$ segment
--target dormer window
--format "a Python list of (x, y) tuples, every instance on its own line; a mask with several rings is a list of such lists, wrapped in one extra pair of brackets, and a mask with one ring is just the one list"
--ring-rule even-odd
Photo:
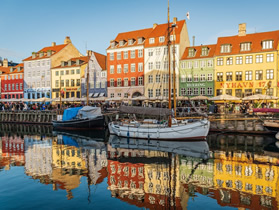
[(128, 44), (129, 45), (133, 45), (134, 43), (134, 39), (129, 39)]
[(250, 51), (251, 49), (251, 42), (244, 42), (246, 43), (241, 43), (240, 46), (240, 51)]
[(208, 55), (208, 51), (209, 51), (208, 47), (202, 47), (202, 50), (201, 55), (203, 56), (207, 56)]
[(170, 41), (174, 41), (176, 37), (174, 36), (176, 35), (170, 35)]
[(230, 53), (231, 51), (231, 44), (225, 44), (221, 45), (221, 53)]
[(164, 36), (160, 36), (162, 37), (159, 37), (159, 42), (161, 43), (165, 41), (165, 37)]
[(194, 57), (195, 53), (195, 52), (194, 48), (189, 48), (189, 49), (188, 53), (189, 57)]
[(149, 44), (154, 44), (155, 42), (155, 38), (149, 38)]
[(51, 56), (52, 52), (50, 49), (48, 52), (47, 50), (47, 56)]
[(273, 49), (273, 40), (264, 40), (266, 41), (262, 41), (262, 48), (263, 50), (268, 49)]
[(10, 72), (13, 72), (13, 67), (10, 67)]
[(121, 40), (119, 43), (119, 46), (123, 46), (125, 44), (125, 40)]
[(39, 55), (41, 57), (45, 56), (44, 55), (44, 52), (40, 52)]
[(113, 49), (116, 45), (116, 42), (114, 41), (113, 40), (110, 44), (110, 45)]
[(142, 44), (143, 42), (143, 38), (141, 37), (139, 38), (138, 39), (138, 44)]

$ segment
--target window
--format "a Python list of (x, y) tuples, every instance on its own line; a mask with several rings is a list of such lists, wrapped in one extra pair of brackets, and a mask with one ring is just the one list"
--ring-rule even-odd
[(208, 60), (207, 63), (207, 67), (213, 67), (213, 60)]
[(135, 40), (132, 39), (128, 40), (128, 45), (133, 45), (134, 41)]
[(110, 87), (114, 87), (114, 79), (110, 79)]
[(273, 96), (273, 88), (270, 88), (266, 90), (266, 94), (270, 96)]
[[(62, 71), (64, 70), (60, 71), (60, 75), (63, 76), (64, 75), (64, 71)], [(41, 73), (44, 74), (44, 72)], [(78, 73), (79, 71), (76, 72)], [(76, 69), (78, 70), (80, 69)], [(43, 76), (44, 76), (44, 75), (43, 74)]]
[(124, 73), (128, 73), (128, 64), (124, 64)]
[(222, 95), (223, 91), (222, 89), (217, 89), (216, 92), (216, 96)]
[(148, 51), (148, 56), (151, 56), (149, 57), (153, 56), (153, 51), (154, 50), (150, 49)]
[(114, 66), (112, 64), (110, 67), (110, 74), (114, 74)]
[(66, 87), (69, 87), (69, 80), (67, 78), (66, 83)]
[(174, 35), (170, 35), (170, 41), (174, 41), (176, 36)]
[(163, 89), (163, 95), (164, 97), (168, 97), (169, 93), (168, 95), (168, 89)]
[(11, 86), (12, 85), (8, 84), (8, 90), (11, 90)]
[(246, 71), (245, 74), (245, 80), (247, 81), (251, 81), (252, 79), (252, 71)]
[(66, 70), (66, 75), (69, 75), (69, 70)]
[(138, 72), (143, 72), (143, 63), (138, 63)]
[(40, 82), (37, 82), (37, 88), (40, 87)]
[(167, 55), (168, 53), (168, 48), (166, 46), (164, 49), (164, 55)]
[(258, 80), (263, 80), (263, 71), (261, 70), (256, 70), (256, 72), (255, 79)]
[(131, 79), (131, 86), (136, 86), (136, 79), (137, 78), (133, 77)]
[(185, 88), (181, 88), (181, 95), (184, 96), (186, 95), (186, 89)]
[(255, 88), (255, 94), (262, 94), (262, 89), (257, 88), (256, 90)]
[(217, 58), (217, 66), (219, 66), (223, 65), (223, 58)]
[(149, 62), (148, 65), (148, 69), (151, 70), (153, 69), (153, 62)]
[(181, 75), (181, 81), (182, 83), (186, 82), (186, 76), (185, 75)]
[(71, 75), (75, 74), (75, 70), (73, 68), (71, 71)]
[(153, 75), (149, 75), (148, 78), (148, 83), (153, 83)]
[(252, 89), (246, 89), (244, 90), (245, 96), (245, 97), (248, 96), (252, 95)]
[[(192, 82), (192, 75), (188, 75), (187, 78), (187, 82)], [(172, 76), (172, 78), (173, 78), (173, 77)]]
[(251, 42), (247, 42), (245, 43), (241, 43), (240, 46), (240, 51), (250, 51), (251, 49)]
[(274, 54), (267, 54), (267, 62), (273, 62), (274, 60)]
[(7, 84), (5, 84), (5, 91), (7, 91)]
[(59, 86), (59, 80), (55, 80), (55, 87), (58, 88)]
[(135, 58), (135, 50), (131, 50), (130, 53), (131, 53), (130, 56), (131, 58)]
[(201, 74), (200, 79), (201, 83), (202, 82), (206, 81), (206, 77), (205, 74)]
[(263, 41), (262, 44), (262, 49), (272, 49), (273, 47), (273, 40), (265, 40), (267, 41)]
[(168, 68), (168, 61), (164, 61), (164, 70), (167, 70)]
[(61, 87), (64, 87), (64, 80), (61, 80), (60, 83)]
[(208, 48), (206, 47), (202, 47), (202, 50), (201, 55), (203, 56), (207, 56), (208, 54)]
[(143, 51), (144, 50), (140, 49), (138, 51), (138, 57), (143, 57)]
[(122, 82), (121, 78), (118, 78), (117, 81), (117, 87), (121, 87), (122, 86)]
[(156, 75), (156, 83), (160, 83), (161, 82), (160, 79), (161, 79), (160, 75)]
[(200, 88), (200, 95), (205, 95), (206, 93), (205, 92), (205, 88)]
[(80, 79), (77, 79), (76, 82), (76, 86), (80, 86)]
[(121, 60), (121, 52), (117, 52), (117, 60)]
[(222, 45), (221, 46), (221, 53), (230, 53), (231, 51), (231, 45), (229, 44), (224, 44)]
[(232, 65), (233, 63), (233, 57), (228, 57), (226, 60), (226, 64), (228, 65)]
[(159, 56), (161, 52), (161, 48), (156, 48), (156, 56)]
[(71, 79), (71, 87), (74, 87), (75, 85), (75, 80), (73, 79)]
[(159, 39), (160, 44), (161, 43), (165, 41), (165, 37), (164, 36), (160, 36)]
[(212, 87), (208, 87), (207, 90), (207, 95), (213, 95), (213, 88)]
[(21, 82), (20, 84), (20, 90), (24, 89), (23, 88), (23, 84)]
[(206, 66), (205, 60), (201, 60), (203, 61), (200, 61), (200, 66), (201, 68), (205, 68)]
[(232, 72), (226, 72), (226, 81), (232, 81)]
[(154, 44), (155, 42), (155, 38), (149, 38), (149, 44)]
[(256, 55), (256, 63), (263, 63), (263, 55)]
[(246, 56), (246, 64), (252, 64), (253, 60), (252, 56), (250, 55), (251, 56)]
[(190, 57), (194, 57), (195, 53), (195, 52), (194, 48), (189, 48), (188, 52), (189, 56)]
[(148, 96), (149, 98), (153, 97), (153, 89), (148, 89)]
[(228, 95), (232, 95), (232, 89), (226, 89), (226, 94)]
[(242, 72), (236, 72), (236, 81), (242, 81)]
[(160, 96), (161, 94), (161, 89), (156, 89), (156, 97)]
[(12, 84), (12, 90), (14, 90), (14, 84)]
[(235, 92), (235, 96), (241, 98), (242, 96), (242, 89), (236, 89)]
[(124, 98), (128, 98), (128, 93), (124, 93)]
[(207, 81), (213, 81), (213, 74), (211, 73), (210, 72), (207, 76)]
[(110, 60), (114, 60), (114, 53), (110, 53)]
[(110, 96), (112, 98), (114, 98), (114, 93), (111, 93)]
[(237, 56), (236, 59), (236, 63), (237, 65), (241, 65), (243, 62), (243, 57), (241, 56)]
[(163, 77), (163, 83), (168, 83), (169, 81), (168, 82), (169, 76), (168, 74), (164, 74)]
[(128, 59), (128, 51), (124, 51), (124, 59)]
[(217, 75), (217, 80), (218, 82), (223, 81), (223, 73), (222, 72), (218, 72)]
[(117, 65), (117, 73), (121, 73), (122, 69), (121, 71), (121, 65)]
[(190, 61), (188, 62), (187, 63), (187, 69), (192, 69), (192, 62)]
[(131, 72), (135, 72), (135, 64), (131, 64)]
[(192, 88), (187, 88), (187, 95), (190, 96), (192, 95)]
[(194, 88), (194, 92), (193, 93), (194, 95), (198, 95), (199, 94), (199, 90), (198, 92), (199, 88)]
[(274, 71), (271, 69), (267, 70), (266, 71), (266, 78), (267, 80), (271, 80), (274, 79)]
[(40, 76), (40, 70), (37, 70), (37, 76)]
[(193, 79), (194, 77), (193, 81), (195, 82), (198, 82), (199, 81), (199, 77), (198, 74), (194, 74), (194, 75)]
[(138, 85), (141, 86), (143, 85), (143, 77), (138, 77)]
[(156, 61), (156, 69), (158, 70), (162, 69), (160, 68), (161, 62), (160, 61)]
[(194, 61), (194, 68), (198, 68), (199, 67), (198, 64), (199, 64), (198, 61)]

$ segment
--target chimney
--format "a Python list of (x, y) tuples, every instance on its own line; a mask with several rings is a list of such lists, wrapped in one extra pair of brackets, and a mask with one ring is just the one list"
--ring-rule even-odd
[(52, 47), (56, 46), (56, 42), (52, 42)]
[(153, 29), (155, 29), (158, 25), (159, 24), (155, 23), (153, 25)]
[(239, 25), (238, 36), (246, 36), (246, 23), (242, 23), (240, 24)]
[(69, 36), (66, 36), (65, 41), (64, 39), (64, 44), (68, 44), (71, 43), (71, 40)]
[(195, 46), (195, 36), (193, 36), (193, 46)]
[(8, 60), (5, 58), (3, 61), (3, 67), (8, 67)]
[(173, 20), (173, 24), (176, 24), (177, 22), (177, 17), (174, 17)]

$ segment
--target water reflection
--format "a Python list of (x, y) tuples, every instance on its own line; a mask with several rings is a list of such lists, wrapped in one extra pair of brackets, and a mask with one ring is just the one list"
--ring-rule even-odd
[[(24, 166), (24, 172), (21, 176), (24, 183), (26, 175), (44, 185), (51, 185), (54, 191), (63, 190), (66, 194), (65, 200), (74, 200), (79, 198), (81, 194), (87, 198), (89, 202), (95, 197), (91, 195), (91, 186), (103, 185), (113, 199), (120, 200), (134, 207), (155, 209), (160, 208), (170, 208), (185, 209), (196, 202), (196, 196), (205, 195), (202, 200), (198, 200), (208, 206), (208, 198), (218, 201), (207, 208), (213, 208), (217, 205), (253, 209), (278, 208), (278, 191), (279, 147), (275, 140), (272, 136), (255, 136), (215, 134), (210, 135), (207, 142), (182, 142), (152, 141), (124, 139), (113, 136), (105, 140), (107, 135), (98, 133), (87, 135), (82, 135), (74, 133), (51, 132), (51, 135), (46, 135), (40, 132), (49, 128), (40, 128), (32, 133), (28, 128), (14, 127), (10, 132), (6, 126), (1, 130), (0, 147), (0, 179), (3, 174), (3, 170), (10, 170), (14, 167)], [(87, 186), (87, 190), (79, 191), (83, 182)], [(78, 207), (79, 203), (72, 205)]]

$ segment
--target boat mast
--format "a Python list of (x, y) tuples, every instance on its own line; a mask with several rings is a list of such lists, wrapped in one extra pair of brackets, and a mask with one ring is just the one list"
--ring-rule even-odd
[(175, 65), (176, 67), (175, 62), (175, 26), (174, 24), (176, 23), (173, 23), (174, 27), (173, 28), (173, 46), (172, 44), (173, 50), (173, 96), (174, 112), (174, 117), (176, 117), (176, 78)]
[(87, 51), (88, 60), (87, 69), (87, 82), (86, 80), (87, 84), (86, 88), (87, 87), (86, 93), (87, 101), (87, 106), (89, 106), (89, 66), (90, 62), (89, 51)]
[[(171, 27), (170, 27), (169, 6), (169, 0), (168, 1), (168, 35), (167, 39), (168, 61), (168, 83), (169, 89), (168, 93), (169, 101), (169, 107), (170, 111), (172, 107), (171, 100), (171, 71), (170, 66), (171, 68), (170, 59), (170, 43), (171, 45), (170, 39)], [(168, 121), (168, 126), (171, 127), (172, 119), (171, 120), (171, 116), (170, 114)]]

